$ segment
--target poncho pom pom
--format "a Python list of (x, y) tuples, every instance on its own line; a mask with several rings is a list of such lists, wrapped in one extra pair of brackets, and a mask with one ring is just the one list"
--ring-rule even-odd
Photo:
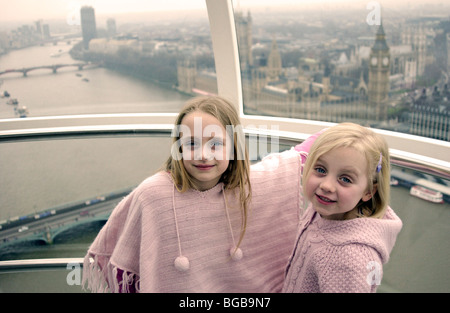
[(235, 249), (237, 248), (234, 247), (230, 249), (230, 254), (232, 259), (235, 261), (241, 260), (243, 256), (243, 253), (241, 249), (239, 248)]
[(188, 270), (190, 266), (189, 259), (183, 256), (180, 256), (176, 258), (174, 262), (175, 268), (180, 271), (183, 272)]

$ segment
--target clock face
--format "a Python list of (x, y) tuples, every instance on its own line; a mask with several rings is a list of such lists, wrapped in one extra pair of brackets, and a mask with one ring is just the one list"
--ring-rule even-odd
[(371, 62), (371, 63), (373, 66), (377, 65), (377, 58), (376, 57), (372, 57)]
[(382, 61), (384, 66), (387, 66), (389, 63), (389, 59), (386, 57), (384, 57)]

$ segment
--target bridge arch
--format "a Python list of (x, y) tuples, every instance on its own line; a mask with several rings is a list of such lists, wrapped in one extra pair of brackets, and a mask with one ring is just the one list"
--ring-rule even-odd
[(99, 231), (106, 222), (108, 218), (109, 214), (106, 215), (96, 216), (89, 218), (83, 219), (73, 223), (69, 223), (58, 228), (52, 229), (46, 229), (23, 238), (10, 241), (2, 244), (1, 254), (8, 254), (10, 250), (12, 252), (17, 251), (17, 247), (25, 246), (24, 247), (43, 245), (48, 245), (55, 244), (59, 243), (59, 238), (64, 235), (70, 236), (70, 231), (77, 232), (83, 232), (83, 227), (87, 227), (92, 224), (98, 223), (98, 226)]
[(21, 76), (16, 74), (22, 74), (22, 76), (24, 72), (20, 69), (11, 69), (13, 70), (8, 70), (0, 72), (0, 75), (4, 75), (17, 76)]
[(11, 73), (21, 73), (24, 75), (22, 76), (27, 76), (29, 72), (37, 70), (45, 69), (49, 69), (54, 73), (56, 73), (60, 68), (69, 67), (75, 67), (79, 70), (81, 70), (88, 66), (98, 66), (98, 64), (90, 63), (74, 63), (70, 64), (59, 64), (47, 65), (31, 67), (19, 69), (9, 69), (2, 71), (0, 71), (0, 75), (3, 75)]
[(82, 220), (72, 223), (65, 225), (54, 230), (55, 231), (50, 230), (49, 235), (50, 233), (49, 241), (48, 239), (47, 243), (57, 243), (62, 235), (66, 235), (70, 236), (70, 232), (83, 232), (83, 228), (90, 227), (94, 224), (98, 223), (99, 229), (105, 224), (108, 218), (105, 216), (99, 216), (101, 217), (96, 217)]

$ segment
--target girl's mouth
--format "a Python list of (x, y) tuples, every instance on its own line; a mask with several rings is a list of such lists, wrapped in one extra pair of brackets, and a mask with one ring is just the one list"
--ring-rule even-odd
[(214, 165), (198, 164), (193, 166), (200, 170), (204, 170), (205, 171), (210, 169), (214, 167)]
[(338, 201), (332, 200), (330, 199), (324, 196), (323, 196), (316, 194), (316, 197), (319, 203), (327, 205), (332, 204), (336, 202)]

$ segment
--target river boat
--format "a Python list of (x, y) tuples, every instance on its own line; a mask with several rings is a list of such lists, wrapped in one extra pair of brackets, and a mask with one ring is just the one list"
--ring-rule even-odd
[(58, 52), (51, 53), (50, 56), (51, 57), (59, 57), (65, 53), (66, 51), (61, 50), (63, 49), (59, 49)]
[(20, 118), (26, 118), (28, 116), (29, 112), (27, 107), (25, 106), (23, 106), (17, 109), (17, 113), (18, 113)]
[(398, 186), (399, 184), (398, 180), (391, 177), (390, 180), (390, 185), (393, 186)]
[(443, 195), (441, 192), (432, 190), (424, 187), (422, 186), (414, 185), (416, 186), (411, 187), (410, 192), (411, 195), (422, 199), (428, 201), (435, 203), (444, 203), (443, 199)]
[(9, 105), (18, 105), (18, 103), (19, 103), (17, 99), (14, 98), (7, 101), (8, 106)]

